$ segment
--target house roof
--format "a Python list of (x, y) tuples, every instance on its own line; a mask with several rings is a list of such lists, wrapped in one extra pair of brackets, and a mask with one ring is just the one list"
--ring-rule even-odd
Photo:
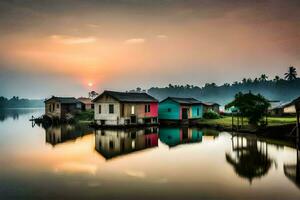
[(117, 100), (117, 101), (124, 102), (137, 102), (135, 103), (142, 102), (158, 102), (155, 98), (151, 96), (146, 93), (127, 92), (123, 92), (109, 91), (104, 91), (104, 92), (94, 99), (93, 102), (95, 102), (104, 95), (108, 95)]
[(275, 109), (279, 109), (291, 106), (296, 104), (300, 102), (300, 95), (299, 97), (289, 102), (283, 103), (279, 105), (272, 108), (271, 109), (271, 110)]
[(162, 101), (160, 102), (163, 102), (169, 99), (180, 104), (203, 104), (202, 102), (197, 100), (198, 99), (193, 98), (189, 98), (173, 97), (168, 97)]
[(72, 97), (60, 97), (52, 96), (51, 98), (47, 99), (44, 101), (45, 103), (50, 100), (55, 100), (61, 103), (62, 104), (73, 104), (78, 103), (78, 100), (76, 98)]
[(92, 104), (92, 100), (89, 98), (83, 97), (81, 97), (77, 99), (78, 101), (84, 104)]
[(220, 106), (220, 104), (213, 102), (203, 102), (204, 105), (209, 106), (217, 105)]

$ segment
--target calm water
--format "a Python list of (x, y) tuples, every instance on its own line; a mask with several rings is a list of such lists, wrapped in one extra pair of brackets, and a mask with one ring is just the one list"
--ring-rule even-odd
[(42, 114), (44, 110), (32, 109), (25, 110), (12, 110), (8, 112), (0, 111), (0, 198), (44, 198), (49, 199), (58, 198), (137, 199), (282, 199), (300, 199), (300, 193), (299, 170), (300, 160), (297, 156), (297, 150), (290, 147), (273, 144), (245, 135), (233, 136), (228, 133), (209, 130), (169, 128), (150, 128), (143, 130), (115, 131), (94, 131), (86, 127), (63, 126), (59, 127), (51, 127), (46, 130), (41, 127), (34, 126), (28, 121), (32, 115), (37, 116)]

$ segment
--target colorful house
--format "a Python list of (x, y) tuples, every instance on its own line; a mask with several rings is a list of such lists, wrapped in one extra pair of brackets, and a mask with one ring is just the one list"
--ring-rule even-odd
[(158, 118), (158, 101), (153, 97), (145, 93), (118, 92), (112, 91), (105, 91), (93, 100), (94, 106), (94, 119), (97, 125), (127, 125), (150, 124), (158, 124), (157, 116)]
[(182, 127), (184, 128), (168, 127), (161, 127), (159, 130), (159, 137), (160, 141), (161, 141), (170, 147), (174, 147), (181, 144), (197, 143), (202, 141), (203, 132), (199, 129), (195, 128)]
[(67, 118), (67, 115), (73, 115), (76, 113), (81, 111), (81, 105), (79, 101), (76, 98), (72, 97), (60, 97), (52, 96), (52, 97), (44, 101), (45, 105), (45, 115), (51, 118), (54, 118), (63, 119)]
[(168, 97), (159, 103), (159, 107), (158, 111), (159, 115), (159, 120), (169, 120), (178, 121), (192, 119), (198, 119), (203, 117), (203, 103), (193, 98), (186, 98), (172, 97)]

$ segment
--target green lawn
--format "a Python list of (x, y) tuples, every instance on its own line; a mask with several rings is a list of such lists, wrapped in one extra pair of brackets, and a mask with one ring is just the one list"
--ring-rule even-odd
[[(230, 116), (226, 116), (219, 119), (203, 119), (199, 120), (199, 124), (215, 125), (219, 125), (227, 127), (231, 127), (232, 123), (232, 119)], [(268, 117), (268, 124), (269, 126), (273, 126), (287, 124), (295, 123), (296, 121), (296, 117)], [(244, 125), (248, 125), (248, 121), (245, 117), (244, 120)], [(234, 118), (234, 124), (237, 124), (237, 120), (238, 119)], [(241, 120), (240, 123), (241, 125)]]

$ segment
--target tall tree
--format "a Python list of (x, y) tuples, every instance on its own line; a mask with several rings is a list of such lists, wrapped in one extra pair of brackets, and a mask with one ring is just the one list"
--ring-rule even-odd
[(262, 74), (259, 79), (259, 80), (263, 82), (267, 81), (268, 77), (266, 74)]
[(235, 95), (235, 99), (224, 107), (227, 109), (233, 106), (239, 110), (241, 114), (249, 119), (249, 124), (257, 125), (258, 123), (263, 117), (270, 104), (266, 98), (259, 94), (256, 95), (251, 93), (251, 92), (243, 94), (244, 93), (240, 92)]
[(296, 69), (294, 66), (289, 66), (288, 71), (288, 72), (283, 75), (285, 75), (285, 79), (291, 81), (291, 80), (295, 80), (297, 78), (297, 74)]

